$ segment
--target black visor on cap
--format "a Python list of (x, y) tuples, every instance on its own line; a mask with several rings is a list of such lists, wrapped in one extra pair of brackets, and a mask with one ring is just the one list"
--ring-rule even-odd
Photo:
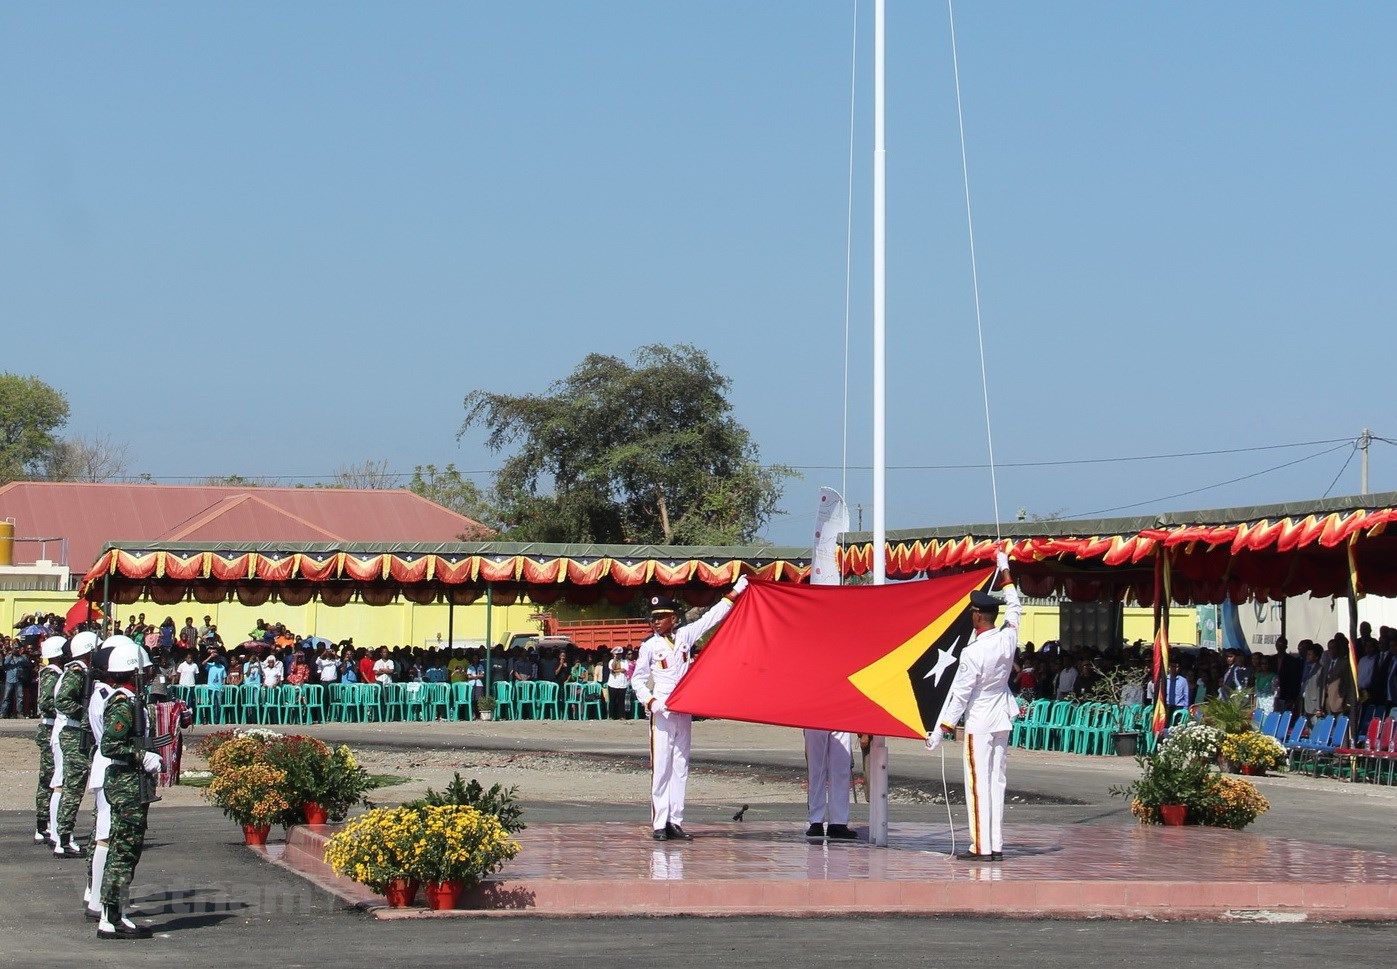
[(980, 590), (976, 590), (971, 593), (970, 600), (971, 607), (977, 611), (988, 612), (997, 612), (1001, 605), (1000, 601), (996, 598), (989, 594)]

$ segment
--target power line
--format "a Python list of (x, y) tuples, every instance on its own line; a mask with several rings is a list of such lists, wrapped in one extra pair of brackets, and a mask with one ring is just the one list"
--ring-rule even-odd
[[(1352, 437), (1228, 448), (1136, 455), (1109, 456), (1041, 461), (995, 462), (998, 468), (1040, 468), (1140, 462), (1261, 452), (1331, 444), (1350, 445), (1356, 440)], [(178, 475), (141, 474), (120, 476), (112, 479), (119, 481), (215, 482), (230, 478), (240, 478), (247, 481), (300, 481), (331, 482), (338, 476), (338, 472), (314, 474)], [(887, 470), (920, 471), (984, 470), (990, 468), (988, 463), (951, 463), (947, 464), (890, 465)], [(841, 470), (842, 465), (783, 465), (802, 471)], [(373, 475), (381, 479), (410, 479), (416, 472), (386, 471)], [(489, 476), (495, 474), (495, 470), (456, 470), (463, 477)], [(1396, 446), (1397, 441), (1374, 435), (1371, 439)], [(849, 465), (849, 470), (870, 471), (870, 465)]]
[(1354, 457), (1358, 452), (1359, 446), (1356, 442), (1341, 468), (1324, 492), (1321, 498), (1327, 498), (1332, 490), (1338, 482), (1351, 463)]
[(1339, 450), (1346, 446), (1353, 446), (1352, 439), (1347, 439), (1336, 446), (1256, 472), (1183, 492), (1112, 507), (1082, 512), (1071, 512), (1069, 517), (1080, 518), (1155, 504), (1159, 502), (1185, 497), (1254, 478), (1305, 462)]
[[(996, 467), (1032, 468), (1103, 464), (1148, 461), (1257, 452), (1332, 444), (1350, 444), (1355, 440), (1351, 437), (1267, 445), (1156, 454), (1021, 462), (996, 462)], [(901, 465), (889, 465), (887, 470), (986, 470), (990, 465), (983, 463), (964, 463), (959, 464)], [(823, 465), (787, 465), (798, 470), (838, 470), (839, 466)], [(850, 465), (854, 470), (870, 470), (868, 465)], [(1374, 440), (1387, 440), (1375, 436)]]

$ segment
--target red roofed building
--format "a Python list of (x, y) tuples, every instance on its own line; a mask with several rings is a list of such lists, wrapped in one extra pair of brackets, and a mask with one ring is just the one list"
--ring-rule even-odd
[[(405, 490), (63, 483), (18, 481), (0, 486), (0, 519), (14, 519), (17, 540), (16, 562), (44, 557), (65, 565), (79, 577), (90, 568), (108, 542), (439, 542), (487, 540), (496, 534), (490, 528)], [(42, 547), (26, 538), (48, 539)]]

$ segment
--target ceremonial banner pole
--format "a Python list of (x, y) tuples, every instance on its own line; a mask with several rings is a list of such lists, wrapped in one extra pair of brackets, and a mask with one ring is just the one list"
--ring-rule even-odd
[[(885, 0), (875, 0), (874, 27), (875, 56), (874, 73), (875, 103), (873, 177), (874, 202), (873, 211), (873, 496), (872, 578), (875, 585), (885, 584), (886, 578), (885, 469), (885, 373), (886, 257), (885, 46)], [(888, 753), (885, 737), (873, 736), (870, 748), (867, 783), (869, 803), (869, 839), (873, 845), (886, 846), (888, 830)]]

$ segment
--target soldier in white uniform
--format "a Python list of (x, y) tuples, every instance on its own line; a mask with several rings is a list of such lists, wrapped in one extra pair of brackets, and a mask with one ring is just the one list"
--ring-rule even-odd
[(747, 576), (741, 576), (728, 595), (693, 623), (679, 627), (681, 603), (655, 596), (651, 601), (651, 621), (655, 634), (641, 645), (631, 683), (637, 699), (646, 708), (651, 724), (652, 781), (652, 832), (655, 840), (693, 840), (682, 827), (688, 771), (692, 719), (689, 715), (669, 711), (664, 704), (692, 662), (694, 648), (700, 639), (726, 617), (734, 600), (747, 586)]
[(852, 781), (852, 733), (812, 729), (804, 729), (808, 779), (808, 827), (805, 837), (813, 839), (826, 837), (836, 840), (853, 840), (856, 833), (848, 827)]
[(1002, 819), (1006, 780), (1006, 754), (1013, 720), (1020, 711), (1011, 691), (1010, 679), (1018, 642), (1021, 602), (1009, 571), (1008, 557), (1002, 552), (997, 554), (998, 575), (1007, 609), (1004, 623), (998, 629), (994, 625), (999, 606), (997, 598), (977, 590), (971, 594), (971, 617), (974, 634), (960, 655), (959, 664), (937, 727), (927, 734), (927, 748), (934, 751), (943, 741), (944, 731), (954, 731), (954, 725), (965, 715), (964, 772), (971, 841), (970, 850), (956, 856), (963, 861), (985, 862), (1002, 860)]
[[(100, 752), (106, 703), (115, 688), (107, 682), (107, 661), (112, 651), (112, 645), (105, 645), (94, 652), (92, 665), (96, 677), (88, 707), (88, 723), (94, 739), (94, 754), (87, 788), (94, 793), (95, 815), (90, 880), (89, 886), (83, 893), (88, 920), (98, 921), (101, 915), (100, 890), (108, 852), (107, 841), (111, 823), (110, 810), (103, 789), (108, 759)], [(123, 636), (114, 636), (107, 642), (112, 643), (128, 639)]]

